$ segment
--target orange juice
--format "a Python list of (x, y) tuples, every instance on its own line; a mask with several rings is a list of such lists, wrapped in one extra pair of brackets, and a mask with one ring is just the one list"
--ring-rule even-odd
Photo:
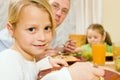
[(104, 44), (95, 44), (93, 45), (92, 46), (92, 56), (93, 64), (100, 65), (104, 65), (105, 64), (105, 60), (106, 50), (106, 45)]
[(86, 40), (86, 36), (81, 34), (70, 34), (69, 37), (69, 39), (77, 41), (76, 42), (76, 47), (80, 47), (81, 45), (85, 44)]

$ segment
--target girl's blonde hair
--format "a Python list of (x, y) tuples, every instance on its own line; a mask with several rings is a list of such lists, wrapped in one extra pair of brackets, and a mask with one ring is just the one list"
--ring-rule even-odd
[[(89, 26), (87, 30), (90, 29), (94, 30), (101, 34), (103, 37), (105, 34), (106, 38), (105, 36), (105, 41), (108, 45), (112, 45), (111, 37), (110, 37), (109, 33), (105, 31), (103, 26), (100, 24), (93, 24), (89, 25)], [(86, 42), (88, 43), (87, 39)]]
[[(24, 7), (29, 5), (33, 5), (39, 8), (44, 11), (48, 12), (48, 13), (50, 16), (50, 18), (52, 26), (52, 31), (54, 35), (54, 30), (55, 26), (54, 23), (54, 19), (51, 7), (48, 2), (47, 0), (11, 0), (9, 6), (8, 16), (8, 20), (13, 26), (14, 28), (19, 20), (20, 16), (19, 16), (21, 11)], [(29, 15), (29, 12), (28, 13)]]

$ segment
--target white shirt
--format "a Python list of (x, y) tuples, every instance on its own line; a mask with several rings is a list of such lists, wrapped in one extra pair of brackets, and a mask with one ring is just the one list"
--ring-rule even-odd
[[(18, 53), (18, 52), (11, 49), (7, 49), (7, 50), (0, 52), (0, 80), (35, 80), (37, 79), (37, 75), (39, 71), (45, 69), (53, 67), (49, 64), (48, 58), (46, 58), (42, 60), (36, 64), (36, 62), (28, 61), (21, 56), (22, 55)], [(71, 80), (70, 74), (69, 73), (67, 69), (68, 68), (62, 68), (61, 70), (53, 73), (50, 73), (44, 77), (43, 78), (42, 80), (55, 80), (59, 78), (59, 80)]]

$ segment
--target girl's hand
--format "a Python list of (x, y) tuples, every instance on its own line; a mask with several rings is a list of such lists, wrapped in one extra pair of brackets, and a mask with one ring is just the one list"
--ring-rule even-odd
[(55, 67), (68, 66), (67, 62), (65, 60), (61, 59), (55, 59), (51, 57), (50, 56), (49, 60), (52, 66)]
[(72, 79), (73, 80), (100, 80), (101, 77), (104, 76), (104, 70), (103, 69), (98, 67), (94, 67), (91, 63), (87, 62), (77, 62), (75, 63), (69, 67), (68, 68), (69, 72), (70, 72)]
[(81, 47), (77, 47), (75, 50), (75, 52), (82, 52), (83, 50), (82, 51)]

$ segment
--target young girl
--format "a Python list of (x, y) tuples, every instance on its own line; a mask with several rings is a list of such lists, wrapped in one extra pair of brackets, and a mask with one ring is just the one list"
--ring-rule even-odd
[(86, 52), (86, 54), (82, 54), (87, 57), (87, 56), (91, 57), (91, 53), (92, 49), (91, 50), (91, 45), (94, 44), (106, 43), (106, 48), (107, 46), (106, 51), (106, 52), (111, 53), (112, 53), (112, 42), (109, 34), (107, 33), (109, 32), (106, 32), (101, 24), (92, 24), (88, 27), (87, 31), (86, 36), (87, 37), (86, 44), (81, 47), (76, 49), (77, 52), (79, 52), (83, 51), (83, 53)]
[[(7, 27), (11, 35), (14, 39), (14, 42), (11, 48), (4, 51), (0, 53), (0, 80), (36, 80), (38, 72), (43, 69), (50, 68), (51, 68), (53, 64), (54, 66), (58, 65), (54, 63), (58, 63), (61, 64), (65, 66), (67, 65), (65, 62), (56, 60), (53, 63), (54, 59), (48, 57), (36, 63), (35, 58), (38, 54), (43, 54), (45, 50), (46, 50), (50, 43), (54, 32), (54, 23), (52, 14), (51, 9), (47, 1), (48, 0), (11, 0), (10, 3), (9, 9), (8, 22)], [(98, 68), (93, 67), (90, 63), (86, 63), (82, 62), (84, 63), (76, 63), (73, 65), (69, 67), (64, 67), (60, 70), (52, 73), (50, 73), (43, 77), (42, 80), (84, 80), (99, 79), (99, 77), (104, 75), (104, 71)], [(51, 63), (52, 65), (49, 64)]]

